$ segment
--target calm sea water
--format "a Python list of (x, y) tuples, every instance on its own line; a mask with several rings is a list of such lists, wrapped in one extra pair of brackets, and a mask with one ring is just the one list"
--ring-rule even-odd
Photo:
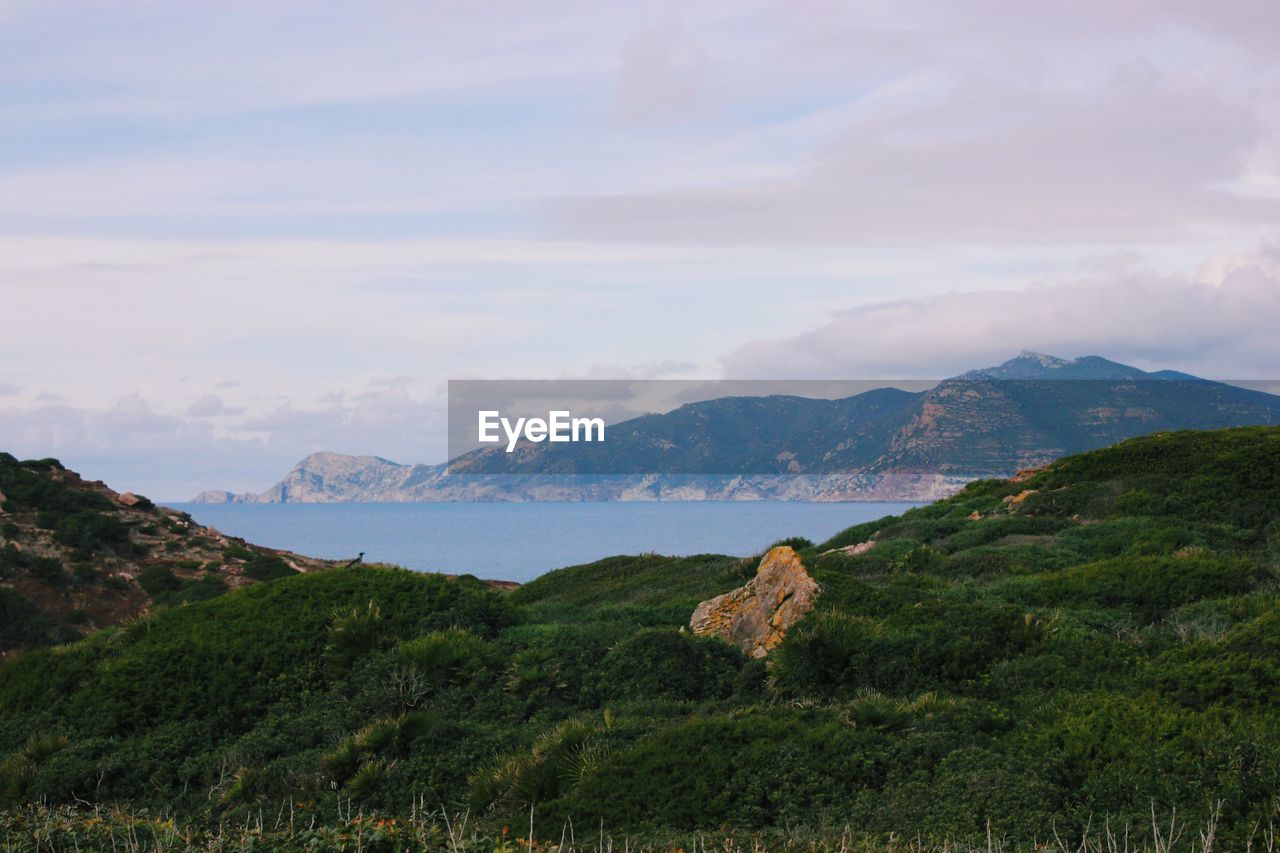
[(781, 538), (801, 535), (820, 542), (847, 526), (905, 511), (916, 503), (702, 502), (540, 502), (528, 503), (315, 504), (169, 504), (192, 515), (196, 521), (251, 542), (323, 558), (350, 558), (364, 550), (366, 560), (393, 563), (417, 570), (473, 574), (480, 577), (524, 582), (552, 569), (591, 561), (607, 556), (652, 551), (673, 556), (714, 552), (747, 557)]

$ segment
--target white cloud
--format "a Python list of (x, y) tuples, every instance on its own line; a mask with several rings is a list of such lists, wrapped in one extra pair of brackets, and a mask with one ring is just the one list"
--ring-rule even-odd
[(620, 113), (624, 121), (640, 125), (661, 124), (686, 120), (700, 114), (705, 107), (706, 90), (709, 62), (704, 50), (692, 40), (679, 22), (671, 21), (661, 26), (635, 35), (625, 40), (621, 50), (621, 65), (618, 76), (618, 100)]
[(1280, 265), (1265, 253), (1247, 259), (1214, 262), (1198, 277), (1168, 277), (1138, 271), (1071, 283), (1046, 284), (1018, 291), (956, 293), (864, 305), (841, 314), (801, 335), (747, 342), (721, 359), (727, 376), (749, 378), (873, 378), (940, 377), (1001, 362), (1024, 348), (1069, 357), (1094, 354), (1152, 369), (1184, 369), (1212, 378), (1273, 378), (1280, 353), (1273, 322), (1280, 313)]
[(444, 445), (431, 426), (445, 377), (701, 375), (725, 370), (743, 376), (948, 372), (993, 362), (1022, 347), (1104, 355), (1213, 374), (1256, 372), (1275, 362), (1259, 318), (1275, 314), (1274, 281), (1263, 262), (1219, 262), (1191, 275), (1202, 258), (1252, 245), (1280, 222), (1280, 5), (1264, 0), (1101, 3), (897, 0), (608, 5), (574, 0), (498, 6), (446, 2), (153, 4), (16, 1), (1, 5), (0, 137), (0, 447), (65, 455), (89, 473), (164, 496), (185, 496), (195, 487), (262, 488), (305, 452), (325, 448), (436, 462)]
[(1155, 243), (1200, 238), (1203, 227), (1269, 225), (1280, 218), (1280, 200), (1237, 194), (1227, 188), (1249, 168), (1266, 128), (1245, 96), (1193, 79), (1178, 79), (1140, 66), (1120, 69), (1094, 88), (1058, 88), (985, 79), (943, 84), (855, 118), (841, 133), (818, 144), (792, 174), (784, 177), (670, 191), (575, 197), (552, 203), (548, 209), (560, 235), (674, 244), (803, 244), (858, 245), (966, 243)]
[(193, 401), (186, 411), (187, 417), (206, 418), (244, 414), (244, 407), (236, 406), (227, 406), (219, 394), (207, 393), (200, 396)]

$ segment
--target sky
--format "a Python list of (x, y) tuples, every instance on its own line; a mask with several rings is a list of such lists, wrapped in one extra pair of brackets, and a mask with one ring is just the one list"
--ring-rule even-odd
[(94, 479), (172, 501), (211, 487), (260, 492), (313, 450), (376, 455), (404, 462), (444, 461), (446, 380), (450, 378), (935, 378), (997, 363), (1027, 349), (1233, 378), (1275, 378), (1280, 334), (1280, 4), (1267, 0), (768, 2), (207, 2), (0, 0), (0, 448), (24, 457), (55, 456)]

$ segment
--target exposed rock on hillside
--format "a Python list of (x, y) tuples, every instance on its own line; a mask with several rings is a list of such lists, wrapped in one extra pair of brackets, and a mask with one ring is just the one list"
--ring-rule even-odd
[(115, 492), (99, 481), (87, 481), (52, 459), (24, 461), (0, 452), (0, 597), (0, 660), (23, 648), (67, 642), (105, 626), (123, 623), (159, 605), (198, 600), (273, 577), (331, 567), (334, 563), (258, 546), (195, 523), (188, 514), (154, 504), (142, 495)]
[(761, 658), (782, 642), (788, 629), (812, 609), (821, 590), (819, 585), (806, 571), (798, 554), (790, 546), (779, 546), (769, 551), (762, 559), (755, 577), (744, 586), (699, 604), (691, 617), (690, 626), (694, 634), (715, 636), (737, 645), (751, 658)]
[(884, 386), (836, 400), (786, 395), (717, 398), (688, 403), (665, 413), (643, 415), (611, 425), (608, 442), (588, 444), (520, 443), (512, 453), (492, 445), (460, 455), (447, 465), (403, 465), (379, 457), (316, 453), (303, 460), (279, 483), (257, 496), (205, 491), (197, 502), (342, 502), (605, 500), (932, 500), (953, 494), (974, 479), (1034, 476), (1036, 468), (1057, 458), (1158, 431), (1280, 424), (1280, 396), (1166, 371), (1149, 372), (1093, 356), (1069, 360), (1028, 352), (999, 366), (971, 372), (917, 392)]

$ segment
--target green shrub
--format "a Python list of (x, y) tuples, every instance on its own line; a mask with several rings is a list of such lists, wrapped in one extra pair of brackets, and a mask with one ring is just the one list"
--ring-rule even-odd
[(223, 579), (214, 574), (206, 574), (198, 579), (186, 580), (175, 578), (177, 585), (161, 579), (160, 583), (164, 585), (155, 592), (147, 590), (158, 604), (171, 605), (209, 600), (226, 593), (230, 589)]
[(652, 628), (639, 631), (612, 648), (597, 667), (597, 693), (610, 700), (664, 698), (696, 701), (727, 698), (739, 687), (744, 658), (737, 648), (717, 639), (699, 637), (667, 628)]
[(418, 674), (432, 690), (464, 683), (473, 675), (487, 666), (495, 657), (488, 643), (465, 630), (454, 628), (434, 632), (401, 643), (394, 648), (394, 658), (397, 664)]
[(946, 555), (940, 551), (925, 545), (914, 547), (890, 561), (890, 567), (893, 571), (925, 574), (939, 572), (946, 563)]
[(54, 537), (57, 542), (87, 554), (108, 550), (127, 555), (130, 543), (128, 527), (115, 517), (95, 510), (83, 509), (63, 516), (57, 521)]
[(1266, 573), (1252, 561), (1242, 558), (1227, 558), (1192, 555), (1183, 557), (1173, 556), (1125, 557), (1102, 561), (1030, 578), (1009, 581), (1002, 588), (1014, 599), (1033, 604), (1056, 605), (1071, 603), (1126, 608), (1150, 623), (1170, 609), (1196, 600), (1243, 593), (1253, 588)]
[(602, 754), (597, 747), (602, 732), (598, 726), (579, 720), (568, 720), (539, 736), (530, 749), (512, 754), (500, 759), (490, 768), (479, 771), (472, 777), (470, 798), (473, 809), (481, 810), (498, 808), (507, 811), (527, 810), (531, 804), (548, 802), (560, 796), (595, 768)]
[(53, 586), (64, 586), (69, 583), (70, 578), (61, 561), (54, 557), (34, 557), (29, 559), (29, 572), (32, 577), (46, 584)]
[(1040, 629), (1011, 606), (990, 603), (931, 599), (911, 609), (904, 625), (826, 609), (807, 618), (790, 631), (783, 644), (770, 655), (770, 674), (777, 689), (784, 694), (805, 697), (847, 697), (866, 687), (896, 693), (942, 688), (958, 689), (987, 670), (993, 662), (1020, 651), (1039, 637)]
[(244, 572), (246, 576), (256, 581), (263, 582), (291, 576), (297, 574), (296, 570), (292, 568), (278, 555), (258, 554), (247, 561), (244, 566)]
[(411, 711), (395, 717), (386, 718), (367, 725), (355, 734), (352, 741), (357, 749), (363, 753), (393, 758), (403, 758), (410, 754), (416, 742), (442, 723), (439, 715), (425, 711)]
[(1199, 710), (1218, 704), (1241, 708), (1264, 710), (1274, 706), (1275, 698), (1280, 691), (1280, 610), (1270, 609), (1261, 615), (1228, 631), (1219, 639), (1203, 638), (1184, 646), (1167, 651), (1153, 662), (1147, 675), (1148, 682), (1181, 704)]
[(355, 607), (348, 611), (335, 611), (330, 620), (329, 641), (324, 650), (325, 669), (332, 679), (348, 674), (355, 661), (383, 643), (388, 633), (383, 621), (381, 608), (377, 603), (370, 601), (363, 607)]
[[(562, 810), (586, 826), (601, 823), (621, 832), (656, 826), (688, 831), (710, 827), (747, 827), (796, 826), (825, 817), (836, 825), (846, 818), (860, 791), (873, 791), (881, 786), (889, 767), (876, 756), (885, 734), (859, 731), (828, 713), (748, 712), (699, 718), (667, 726), (627, 749), (615, 751), (573, 788)], [(564, 793), (562, 787), (539, 788), (537, 775), (511, 800), (528, 801), (531, 792), (541, 800)]]
[(238, 545), (232, 544), (223, 549), (222, 554), (225, 559), (234, 559), (246, 561), (254, 559), (257, 555), (255, 552)]
[(158, 565), (153, 565), (145, 568), (138, 574), (137, 579), (139, 584), (153, 599), (164, 593), (176, 591), (181, 588), (181, 581), (168, 566)]
[(75, 635), (63, 629), (28, 598), (15, 590), (0, 586), (0, 645), (7, 647), (54, 644), (69, 641)]

